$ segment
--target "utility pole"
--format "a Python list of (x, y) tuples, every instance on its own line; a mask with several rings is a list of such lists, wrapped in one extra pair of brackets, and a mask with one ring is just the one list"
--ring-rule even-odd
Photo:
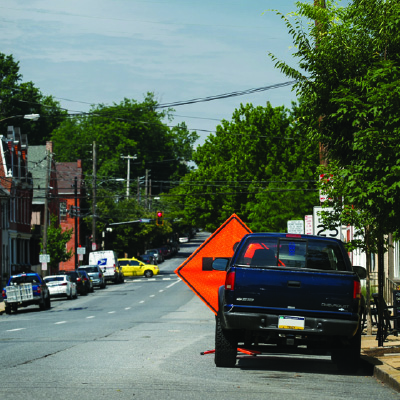
[(137, 156), (136, 155), (132, 156), (128, 155), (129, 156), (122, 156), (121, 154), (121, 158), (126, 159), (128, 159), (127, 172), (127, 190), (126, 195), (127, 199), (129, 199), (129, 195), (130, 181), (130, 160), (136, 160), (137, 158)]
[(77, 251), (78, 247), (78, 205), (77, 186), (77, 178), (75, 175), (74, 182), (74, 187), (75, 207), (75, 215), (74, 219), (75, 231), (75, 270), (77, 270), (79, 265), (78, 264), (78, 255)]
[[(44, 212), (44, 216), (43, 239), (43, 254), (47, 254), (47, 235), (49, 219), (48, 218), (48, 208), (49, 186), (50, 176), (51, 158), (52, 154), (50, 153), (48, 149), (46, 149), (46, 159), (47, 159), (45, 183), (45, 193)], [(49, 270), (50, 266), (48, 266), (48, 268), (44, 275), (49, 275)]]
[[(97, 197), (96, 199), (97, 193), (97, 160), (96, 147), (96, 143), (94, 140), (93, 145), (93, 149), (92, 153), (93, 157), (93, 169), (92, 188), (93, 192), (92, 197), (93, 197), (92, 208), (92, 212), (93, 216), (92, 221), (92, 243), (96, 244), (96, 219)], [(92, 244), (92, 248), (93, 250), (93, 246)]]
[(148, 186), (149, 173), (151, 170), (146, 169), (145, 172), (145, 209), (149, 208), (148, 207), (148, 195), (149, 191)]

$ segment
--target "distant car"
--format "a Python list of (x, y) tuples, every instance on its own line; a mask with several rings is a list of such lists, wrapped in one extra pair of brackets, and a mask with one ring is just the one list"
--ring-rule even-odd
[(87, 287), (84, 283), (82, 275), (79, 271), (60, 271), (60, 274), (70, 275), (72, 281), (75, 282), (77, 289), (78, 294), (83, 295), (87, 295), (88, 291)]
[(157, 264), (156, 256), (155, 256), (148, 254), (143, 254), (138, 257), (139, 260), (146, 264), (158, 265)]
[(88, 273), (85, 269), (79, 269), (78, 267), (78, 271), (81, 273), (84, 284), (87, 288), (88, 293), (90, 292), (91, 294), (94, 290), (94, 286), (91, 278)]
[(165, 259), (170, 257), (171, 255), (171, 250), (170, 246), (166, 245), (165, 245), (161, 247), (161, 249), (163, 253), (163, 255)]
[(161, 248), (155, 248), (153, 249), (149, 249), (145, 251), (145, 254), (148, 254), (156, 256), (157, 260), (157, 264), (164, 262), (164, 256), (162, 251)]
[(78, 269), (79, 271), (83, 270), (87, 272), (91, 279), (94, 287), (106, 288), (106, 283), (105, 279), (104, 274), (101, 269), (98, 265), (80, 265)]
[(69, 299), (77, 298), (77, 288), (75, 282), (72, 281), (70, 275), (51, 275), (53, 276), (48, 276), (44, 278), (44, 280), (48, 286), (49, 292), (51, 297), (65, 296)]
[(135, 258), (124, 258), (122, 259), (118, 259), (119, 263), (122, 268), (122, 271), (125, 277), (134, 276), (146, 276), (144, 277), (149, 278), (154, 275), (158, 275), (159, 271), (158, 266), (149, 264), (146, 264)]
[(185, 243), (189, 242), (189, 237), (187, 236), (183, 236), (179, 237), (179, 242), (181, 243)]

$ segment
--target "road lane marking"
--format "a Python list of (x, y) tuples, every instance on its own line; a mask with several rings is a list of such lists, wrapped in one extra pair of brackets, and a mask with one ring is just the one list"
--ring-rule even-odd
[(63, 324), (67, 322), (68, 321), (60, 321), (55, 323), (53, 323), (57, 325), (58, 324)]
[(17, 328), (15, 329), (7, 330), (7, 332), (12, 332), (19, 331), (27, 329), (28, 328)]
[(167, 288), (169, 288), (180, 282), (181, 280), (180, 279), (167, 286)]
[(155, 297), (154, 293), (153, 295), (148, 296), (150, 297)]
[(116, 312), (117, 311), (111, 311), (107, 313), (112, 314)]
[(146, 301), (143, 300), (138, 303), (144, 303)]
[(85, 318), (90, 319), (95, 318), (95, 316), (94, 316), (89, 316)]
[(131, 309), (131, 307), (126, 307), (125, 310), (127, 310)]

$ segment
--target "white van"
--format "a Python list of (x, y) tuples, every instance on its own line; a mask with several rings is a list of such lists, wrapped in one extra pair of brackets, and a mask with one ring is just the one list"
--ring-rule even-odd
[(96, 251), (89, 253), (89, 264), (94, 265), (98, 265), (101, 269), (103, 271), (106, 282), (110, 281), (116, 283), (123, 283), (124, 279), (121, 268), (119, 265), (118, 260), (117, 253), (111, 250), (106, 250), (102, 251)]

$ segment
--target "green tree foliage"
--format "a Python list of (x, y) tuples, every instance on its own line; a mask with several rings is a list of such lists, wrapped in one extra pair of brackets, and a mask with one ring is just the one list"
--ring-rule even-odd
[[(67, 112), (61, 109), (59, 103), (51, 96), (45, 96), (41, 92), (32, 82), (21, 82), (22, 77), (19, 71), (19, 63), (15, 61), (12, 55), (6, 55), (0, 52), (0, 120), (6, 119), (0, 123), (0, 130), (6, 135), (8, 125), (17, 126), (21, 128), (21, 133), (28, 133), (28, 144), (33, 145), (38, 145), (45, 144), (50, 137), (51, 133), (65, 118)], [(41, 117), (35, 122), (23, 119), (22, 116), (27, 114), (40, 114)]]
[[(136, 257), (138, 252), (142, 254), (150, 245), (155, 246), (159, 246), (165, 243), (165, 237), (172, 232), (171, 225), (167, 222), (161, 227), (156, 226), (154, 220), (155, 216), (155, 212), (151, 212), (140, 206), (135, 198), (126, 199), (122, 191), (115, 188), (111, 196), (110, 191), (106, 189), (101, 189), (98, 191), (97, 212), (99, 216), (98, 228), (100, 232), (105, 232), (104, 243), (106, 249), (116, 251), (121, 258), (126, 254), (130, 257)], [(151, 219), (151, 223), (143, 223), (137, 222), (141, 219)], [(91, 216), (86, 221), (91, 223)], [(119, 225), (111, 225), (116, 222)]]
[(172, 179), (177, 179), (189, 171), (184, 161), (191, 161), (192, 146), (199, 136), (195, 133), (190, 133), (183, 123), (171, 129), (162, 121), (169, 116), (168, 111), (156, 112), (157, 103), (152, 94), (148, 94), (142, 103), (132, 100), (124, 99), (121, 103), (110, 106), (101, 105), (94, 108), (87, 115), (73, 118), (67, 121), (53, 132), (52, 139), (54, 143), (58, 161), (64, 162), (82, 159), (85, 176), (92, 175), (93, 166), (91, 150), (94, 141), (97, 145), (97, 175), (101, 178), (122, 178), (127, 176), (127, 161), (120, 156), (136, 155), (137, 159), (131, 163), (131, 175), (135, 178), (145, 175), (145, 169), (151, 170), (152, 188), (152, 195), (164, 190), (164, 183)]
[(210, 135), (204, 144), (196, 150), (194, 158), (198, 168), (187, 175), (182, 181), (180, 186), (173, 190), (174, 198), (184, 209), (182, 216), (184, 222), (213, 231), (234, 213), (238, 214), (253, 230), (285, 231), (288, 219), (303, 219), (305, 214), (312, 212), (312, 207), (318, 198), (315, 183), (315, 176), (318, 163), (318, 151), (316, 145), (304, 139), (297, 127), (295, 116), (300, 111), (294, 107), (293, 112), (281, 107), (273, 108), (268, 102), (266, 107), (254, 107), (250, 104), (242, 106), (233, 113), (232, 122), (224, 121), (217, 128), (215, 135)]
[[(57, 271), (59, 263), (67, 261), (72, 257), (73, 253), (72, 249), (68, 251), (66, 250), (66, 246), (69, 241), (72, 237), (73, 229), (67, 229), (63, 231), (61, 227), (58, 225), (56, 216), (52, 215), (50, 225), (47, 231), (47, 252), (50, 256), (50, 267), (51, 271)], [(43, 243), (41, 243), (41, 248), (43, 252)]]
[[(297, 94), (301, 96), (304, 108), (304, 116), (299, 122), (309, 138), (321, 142), (326, 150), (326, 157), (330, 163), (325, 172), (333, 174), (332, 198), (337, 201), (338, 217), (347, 220), (351, 209), (357, 210), (353, 213), (354, 221), (359, 218), (359, 226), (368, 227), (373, 236), (381, 238), (383, 233), (399, 232), (400, 222), (399, 204), (400, 200), (400, 143), (399, 139), (400, 129), (399, 116), (400, 94), (400, 8), (397, 1), (383, 0), (354, 0), (349, 6), (340, 9), (328, 1), (325, 9), (305, 3), (298, 3), (298, 11), (292, 23), (289, 17), (282, 16), (292, 36), (297, 49), (295, 56), (299, 61), (300, 71), (278, 60), (276, 65), (287, 75), (297, 79)], [(304, 30), (304, 19), (309, 19), (308, 30)]]

